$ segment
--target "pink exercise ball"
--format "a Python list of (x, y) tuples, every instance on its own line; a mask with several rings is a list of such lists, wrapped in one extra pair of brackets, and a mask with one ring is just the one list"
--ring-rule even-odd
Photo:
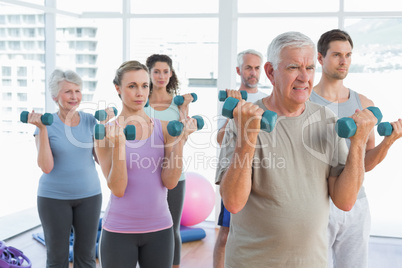
[(213, 188), (210, 182), (204, 177), (199, 174), (192, 172), (186, 172), (186, 186), (182, 216), (181, 221), (181, 225), (186, 226), (192, 226), (202, 222), (207, 218), (212, 211), (215, 201), (215, 193)]

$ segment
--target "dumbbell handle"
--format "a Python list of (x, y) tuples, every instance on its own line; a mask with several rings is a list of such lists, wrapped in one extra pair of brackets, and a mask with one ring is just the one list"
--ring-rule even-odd
[(383, 122), (379, 124), (377, 128), (377, 131), (380, 136), (390, 136), (392, 133), (393, 129), (392, 125), (388, 122)]
[[(265, 110), (263, 114), (261, 120), (261, 129), (269, 133), (274, 129), (276, 122), (277, 118), (277, 114), (274, 112), (269, 110)], [(227, 98), (223, 106), (222, 111), (222, 115), (228, 118), (232, 119), (234, 116), (233, 117), (233, 112), (239, 102), (239, 100), (235, 98), (230, 97), (228, 98)]]
[[(176, 96), (174, 98), (174, 103), (178, 106), (182, 105), (184, 102), (184, 97), (180, 95)], [(197, 96), (195, 93), (191, 93), (191, 94), (193, 98), (192, 102), (193, 102), (197, 101), (198, 97)]]
[[(168, 123), (167, 128), (169, 135), (170, 135), (174, 137), (179, 136), (182, 132), (184, 127), (183, 123), (177, 120), (173, 120)], [(204, 121), (202, 117), (197, 115), (195, 116), (191, 117), (197, 120), (197, 130), (199, 130), (203, 128), (204, 126)]]
[[(349, 138), (355, 135), (357, 128), (355, 121), (352, 118), (348, 117), (344, 117), (336, 121), (335, 129), (339, 137), (345, 138)], [(383, 116), (379, 108), (372, 106), (366, 108), (371, 111), (377, 119), (377, 126), (381, 121)]]
[[(104, 138), (106, 134), (105, 125), (101, 124), (96, 124), (94, 128), (94, 135), (95, 139), (100, 140), (104, 139)], [(136, 134), (136, 129), (134, 125), (128, 125), (124, 128), (124, 132), (126, 139), (127, 140), (135, 140)]]
[[(51, 125), (53, 122), (53, 115), (49, 113), (46, 113), (41, 116), (41, 122), (45, 125)], [(20, 115), (20, 121), (24, 123), (28, 123), (28, 118), (29, 112), (25, 111), (22, 111)]]
[[(218, 94), (218, 97), (219, 101), (224, 101), (226, 100), (228, 96), (227, 95), (227, 91), (223, 90), (220, 90)], [(242, 99), (247, 100), (248, 96), (248, 95), (247, 91), (243, 90), (240, 91), (242, 98)]]
[[(106, 120), (108, 114), (107, 114), (106, 110), (99, 110), (95, 112), (94, 116), (98, 121), (102, 121)], [(118, 112), (117, 109), (114, 107), (113, 107), (114, 114), (116, 117)]]

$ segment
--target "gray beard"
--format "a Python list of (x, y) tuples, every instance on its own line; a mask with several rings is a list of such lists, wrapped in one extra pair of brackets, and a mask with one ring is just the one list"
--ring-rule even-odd
[(250, 88), (254, 88), (258, 87), (258, 83), (256, 84), (251, 85), (247, 83), (245, 83), (246, 87)]

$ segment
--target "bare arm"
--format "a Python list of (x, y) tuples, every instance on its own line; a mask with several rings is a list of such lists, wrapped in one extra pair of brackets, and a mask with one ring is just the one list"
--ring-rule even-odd
[(329, 193), (335, 205), (340, 209), (346, 211), (350, 211), (352, 208), (357, 198), (357, 196), (363, 182), (364, 176), (364, 164), (365, 144), (351, 144), (345, 167), (341, 174), (337, 177), (329, 177), (328, 181), (329, 187)]
[(49, 142), (48, 133), (46, 127), (43, 127), (45, 128), (39, 130), (39, 133), (35, 138), (36, 145), (38, 153), (37, 157), (37, 161), (38, 165), (44, 173), (48, 174), (49, 173), (53, 170), (54, 164), (53, 154), (52, 153)]
[(393, 127), (393, 131), (391, 135), (386, 137), (384, 137), (383, 141), (378, 145), (375, 148), (374, 146), (370, 147), (368, 143), (367, 148), (368, 146), (366, 153), (365, 164), (365, 168), (366, 172), (371, 170), (373, 169), (380, 163), (384, 160), (390, 148), (394, 142), (398, 139), (402, 137), (402, 121), (400, 118), (398, 121), (390, 123)]
[(345, 167), (341, 174), (337, 177), (329, 177), (328, 181), (329, 187), (329, 193), (335, 205), (341, 210), (348, 211), (352, 209), (357, 198), (357, 196), (363, 182), (365, 170), (364, 165), (365, 156), (367, 141), (371, 132), (377, 121), (373, 114), (368, 110), (366, 109), (362, 111), (357, 111), (352, 117), (356, 123), (357, 129), (356, 134), (350, 138), (351, 144), (350, 143), (349, 153), (345, 165)]
[[(229, 120), (228, 118), (225, 123), (218, 131), (217, 137), (217, 141), (220, 146), (222, 145), (223, 138), (225, 134), (225, 129)], [(236, 98), (239, 100), (243, 99), (242, 98), (242, 96), (239, 90), (232, 90), (226, 89), (227, 95), (227, 97), (231, 97)], [(220, 115), (222, 114), (220, 111)]]
[(28, 122), (38, 127), (40, 133), (35, 137), (35, 141), (38, 153), (37, 158), (37, 163), (43, 172), (47, 174), (51, 172), (54, 166), (54, 160), (49, 141), (48, 132), (46, 127), (41, 121), (41, 114), (35, 113), (33, 110), (28, 116)]
[[(394, 130), (390, 136), (384, 138), (382, 142), (375, 147), (375, 138), (374, 129), (370, 134), (366, 147), (365, 166), (365, 170), (366, 172), (370, 171), (376, 167), (380, 163), (384, 160), (390, 148), (394, 142), (402, 136), (402, 131), (401, 129), (402, 125), (402, 121), (400, 118), (398, 121), (391, 123)], [(369, 99), (363, 95), (359, 94), (359, 97), (362, 104), (363, 108), (366, 108), (370, 106), (374, 106), (374, 102)]]
[[(260, 127), (260, 121), (263, 110), (257, 106), (250, 103), (246, 103), (244, 100), (239, 102), (238, 106), (234, 111), (234, 115), (238, 130), (236, 140), (235, 148), (230, 166), (223, 175), (220, 185), (220, 191), (224, 204), (228, 211), (235, 214), (242, 210), (246, 203), (251, 192), (252, 180), (252, 163), (255, 150), (255, 146), (257, 139)], [(241, 115), (237, 116), (240, 104)], [(243, 127), (247, 125), (248, 128)], [(254, 131), (248, 131), (250, 129)]]
[(190, 94), (185, 94), (181, 96), (184, 98), (183, 104), (179, 106), (178, 106), (180, 114), (180, 120), (187, 118), (189, 113), (189, 105), (193, 100), (193, 96)]
[(188, 136), (197, 129), (196, 124), (196, 120), (192, 118), (188, 118), (183, 120), (184, 126), (183, 133), (177, 137), (173, 137), (168, 134), (167, 127), (167, 122), (162, 120), (162, 126), (163, 132), (165, 139), (165, 154), (161, 175), (162, 181), (165, 187), (169, 189), (173, 189), (177, 184), (179, 180), (182, 173), (183, 165), (183, 148), (187, 140)]
[(104, 140), (95, 140), (95, 150), (98, 157), (101, 168), (105, 178), (106, 178), (108, 187), (115, 196), (119, 197), (123, 197), (126, 189), (128, 180), (126, 162), (125, 142), (126, 140), (123, 132), (123, 128), (116, 126), (112, 126), (108, 125), (106, 131), (106, 136)]

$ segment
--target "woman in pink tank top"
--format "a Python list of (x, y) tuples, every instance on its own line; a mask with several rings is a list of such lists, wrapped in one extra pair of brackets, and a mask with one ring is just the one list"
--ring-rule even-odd
[[(170, 136), (167, 130), (168, 121), (153, 120), (145, 113), (144, 108), (148, 100), (150, 79), (147, 67), (136, 61), (127, 61), (120, 66), (113, 81), (116, 90), (122, 101), (122, 110), (115, 121), (105, 126), (105, 139), (96, 140), (95, 145), (97, 155), (104, 175), (111, 192), (111, 197), (103, 221), (103, 228), (100, 243), (100, 252), (99, 257), (102, 267), (135, 267), (137, 263), (142, 267), (172, 267), (173, 261), (173, 238), (172, 221), (167, 202), (167, 190), (172, 189), (176, 186), (182, 172), (183, 147), (189, 135), (197, 129), (195, 119), (187, 118), (183, 120), (184, 128), (182, 134), (176, 137)], [(124, 130), (129, 125), (135, 127), (134, 140), (127, 140)]]

